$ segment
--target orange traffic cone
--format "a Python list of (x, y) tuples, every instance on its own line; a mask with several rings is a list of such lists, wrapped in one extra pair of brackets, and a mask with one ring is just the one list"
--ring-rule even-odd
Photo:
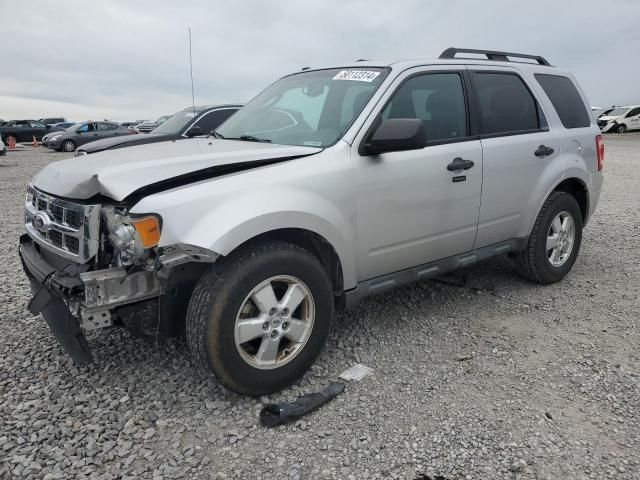
[(8, 146), (10, 150), (15, 150), (16, 146), (16, 142), (14, 137), (10, 136), (8, 142)]
[(33, 147), (38, 147), (38, 146), (35, 135), (33, 135), (33, 139), (32, 144)]

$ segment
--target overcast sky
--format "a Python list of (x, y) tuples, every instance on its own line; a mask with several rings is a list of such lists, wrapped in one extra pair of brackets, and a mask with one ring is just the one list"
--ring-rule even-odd
[(74, 120), (106, 118), (121, 120), (147, 119), (174, 112), (191, 104), (188, 55), (188, 27), (192, 27), (196, 104), (245, 102), (278, 77), (306, 66), (323, 66), (345, 63), (361, 58), (378, 59), (434, 58), (449, 46), (503, 50), (543, 55), (553, 64), (570, 70), (577, 77), (593, 105), (640, 103), (640, 0), (591, 1), (454, 1), (301, 0), (169, 1), (20, 1), (15, 1), (0, 14), (3, 62), (0, 71), (0, 118), (36, 118), (61, 115)]

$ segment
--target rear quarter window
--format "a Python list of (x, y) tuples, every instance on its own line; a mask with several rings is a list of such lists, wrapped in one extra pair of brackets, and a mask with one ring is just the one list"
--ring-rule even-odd
[(499, 135), (532, 132), (544, 128), (546, 124), (540, 112), (536, 101), (521, 78), (516, 74), (504, 72), (486, 72), (476, 71), (475, 80), (480, 109), (481, 133), (487, 135)]
[(574, 84), (570, 78), (558, 75), (542, 74), (535, 74), (536, 79), (546, 93), (555, 109), (564, 127), (568, 129), (576, 128), (587, 127), (591, 124), (591, 118), (587, 111), (583, 101)]

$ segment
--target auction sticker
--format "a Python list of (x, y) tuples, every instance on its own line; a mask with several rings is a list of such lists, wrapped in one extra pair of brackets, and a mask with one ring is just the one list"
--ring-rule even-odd
[(355, 70), (345, 70), (341, 71), (333, 77), (333, 80), (346, 80), (367, 82), (369, 83), (373, 81), (380, 73), (375, 71)]

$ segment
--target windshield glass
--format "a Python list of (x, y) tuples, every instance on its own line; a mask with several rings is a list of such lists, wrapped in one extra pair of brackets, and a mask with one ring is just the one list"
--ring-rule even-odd
[(182, 111), (177, 113), (171, 117), (163, 123), (151, 131), (155, 134), (176, 134), (180, 133), (185, 126), (191, 122), (194, 117), (194, 113), (191, 109), (187, 111)]
[(71, 132), (75, 131), (83, 124), (74, 124), (65, 129), (65, 130)]
[(617, 108), (607, 114), (607, 116), (617, 116), (625, 114), (625, 113), (631, 109), (628, 108)]
[(300, 73), (283, 78), (271, 85), (223, 124), (217, 131), (226, 139), (244, 139), (256, 141), (267, 141), (279, 144), (324, 147), (334, 144), (351, 124), (386, 77), (388, 69), (368, 67), (320, 70)]

